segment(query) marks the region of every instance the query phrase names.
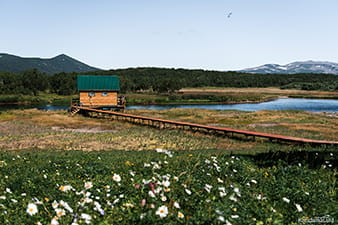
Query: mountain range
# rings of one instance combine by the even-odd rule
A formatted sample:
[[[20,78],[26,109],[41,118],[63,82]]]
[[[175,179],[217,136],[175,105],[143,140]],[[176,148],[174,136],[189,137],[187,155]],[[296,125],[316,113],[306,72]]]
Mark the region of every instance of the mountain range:
[[[240,70],[239,72],[255,73],[266,74],[266,73],[273,74],[279,74],[283,73],[284,74],[305,73],[317,73],[334,74],[338,75],[338,63],[327,62],[317,61],[305,61],[301,62],[295,62],[284,65],[274,64],[266,64],[261,66]]]
[[[0,71],[5,71],[14,73],[18,73],[35,68],[44,73],[49,74],[53,74],[63,72],[84,72],[97,71],[101,69],[90,66],[64,54],[62,54],[52,58],[29,58],[21,57],[4,53],[0,53]],[[312,73],[317,73],[334,74],[338,75],[338,63],[317,61],[304,61],[302,62],[295,62],[284,65],[274,64],[266,64],[261,66],[239,70],[238,72],[254,73],[267,74],[275,74]]]
[[[0,71],[5,71],[14,73],[18,73],[35,68],[44,73],[49,74],[53,74],[63,72],[81,72],[96,71],[101,69],[90,66],[79,61],[64,54],[59,55],[55,57],[43,59],[44,58],[26,58],[8,54],[0,53]]]

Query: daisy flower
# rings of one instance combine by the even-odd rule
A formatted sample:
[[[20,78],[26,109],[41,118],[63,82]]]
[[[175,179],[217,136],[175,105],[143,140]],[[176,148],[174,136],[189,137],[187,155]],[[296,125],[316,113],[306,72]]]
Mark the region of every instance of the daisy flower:
[[[170,182],[167,180],[165,181],[163,181],[162,184],[164,187],[169,187],[170,186]]]
[[[180,212],[178,212],[178,218],[182,218],[180,219],[184,218],[184,214]]]
[[[66,215],[65,210],[64,209],[56,208],[55,211],[58,217],[60,217]]]
[[[53,204],[52,202],[52,206],[55,210],[57,208],[59,204],[58,203],[58,202],[54,200]]]
[[[93,187],[93,186],[92,182],[85,182],[84,187],[87,189],[89,189]]]
[[[164,206],[159,207],[156,212],[156,215],[158,215],[162,218],[167,216],[168,214],[168,208],[167,207],[163,205]]]
[[[37,213],[38,211],[37,205],[36,205],[33,203],[29,203],[27,208],[26,212],[31,216]]]
[[[121,179],[120,175],[116,174],[114,174],[113,179],[114,181],[119,182],[121,181]]]
[[[162,197],[161,195],[161,200],[163,201],[167,201],[167,197],[163,195]]]
[[[70,185],[63,185],[59,187],[59,191],[60,190],[64,192],[66,192],[72,189],[72,186]]]

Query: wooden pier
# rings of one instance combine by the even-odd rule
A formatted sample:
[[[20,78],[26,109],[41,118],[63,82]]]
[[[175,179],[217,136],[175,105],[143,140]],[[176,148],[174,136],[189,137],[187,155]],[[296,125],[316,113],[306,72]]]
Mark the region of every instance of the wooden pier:
[[[250,131],[241,130],[219,127],[210,126],[199,124],[187,122],[175,121],[135,115],[122,113],[118,112],[96,109],[88,107],[72,106],[71,108],[71,112],[87,114],[95,114],[98,116],[117,120],[121,120],[137,124],[155,127],[162,129],[177,129],[190,130],[196,132],[202,132],[214,135],[221,135],[229,137],[237,137],[240,135],[245,136],[247,140],[256,140],[256,138],[267,139],[272,142],[284,143],[284,142],[288,143],[303,144],[313,145],[317,146],[322,145],[338,146],[338,141],[314,140],[273,134]]]

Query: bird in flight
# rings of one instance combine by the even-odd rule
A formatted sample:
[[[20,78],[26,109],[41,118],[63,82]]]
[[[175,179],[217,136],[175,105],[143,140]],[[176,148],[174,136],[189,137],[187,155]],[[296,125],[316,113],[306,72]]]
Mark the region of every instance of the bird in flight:
[[[227,18],[230,18],[232,16],[232,12],[231,12],[227,14]]]

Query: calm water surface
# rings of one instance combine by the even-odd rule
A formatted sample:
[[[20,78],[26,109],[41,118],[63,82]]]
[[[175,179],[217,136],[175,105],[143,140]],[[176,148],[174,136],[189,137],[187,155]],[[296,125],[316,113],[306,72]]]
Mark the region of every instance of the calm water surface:
[[[127,109],[153,109],[157,110],[161,109],[182,108],[198,108],[205,109],[228,110],[256,111],[263,110],[284,110],[288,109],[303,110],[311,112],[338,112],[338,100],[309,99],[277,99],[277,100],[266,102],[261,103],[239,104],[230,104],[208,105],[159,105],[137,106],[128,106]]]
[[[188,108],[205,109],[228,110],[254,111],[265,110],[284,110],[288,109],[303,110],[311,112],[329,112],[338,113],[338,100],[311,99],[299,99],[291,98],[289,99],[279,99],[272,101],[260,103],[240,104],[225,104],[207,105],[203,104],[197,105],[147,105],[127,106],[127,109],[151,109],[156,110],[178,108]],[[31,108],[37,108],[41,110],[65,110],[69,109],[69,106],[54,106],[50,105],[40,106],[0,106],[0,110],[16,109]]]

